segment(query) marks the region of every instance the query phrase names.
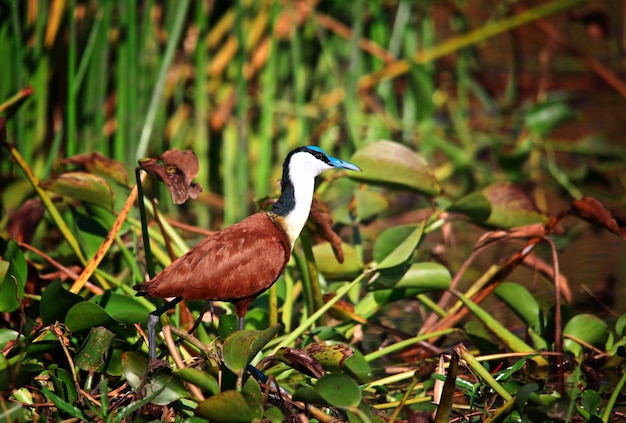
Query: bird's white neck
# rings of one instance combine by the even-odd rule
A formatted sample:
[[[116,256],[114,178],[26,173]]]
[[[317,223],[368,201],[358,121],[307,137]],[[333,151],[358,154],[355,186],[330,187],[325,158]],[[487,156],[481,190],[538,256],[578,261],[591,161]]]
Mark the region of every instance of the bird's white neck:
[[[330,169],[332,166],[314,158],[311,154],[304,152],[300,152],[292,155],[284,165],[283,174],[281,185],[282,190],[281,195],[271,211],[280,216],[281,225],[287,236],[292,248],[295,242],[307,221],[310,212],[314,191],[315,177],[325,170]]]

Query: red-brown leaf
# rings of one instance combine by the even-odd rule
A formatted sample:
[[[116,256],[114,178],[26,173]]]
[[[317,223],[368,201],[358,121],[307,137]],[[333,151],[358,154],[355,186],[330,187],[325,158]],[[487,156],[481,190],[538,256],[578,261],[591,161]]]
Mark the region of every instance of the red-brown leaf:
[[[200,186],[192,182],[198,173],[199,167],[197,157],[193,151],[180,151],[176,149],[171,149],[162,154],[161,159],[163,163],[159,163],[156,159],[150,158],[138,160],[139,166],[151,176],[163,182],[170,193],[175,204],[182,204],[190,198],[195,199],[202,190]]]
[[[593,224],[603,227],[608,230],[625,239],[626,239],[626,233],[624,233],[626,226],[622,221],[612,216],[611,212],[605,208],[603,204],[596,199],[592,197],[585,196],[573,202],[571,208],[572,214]]]

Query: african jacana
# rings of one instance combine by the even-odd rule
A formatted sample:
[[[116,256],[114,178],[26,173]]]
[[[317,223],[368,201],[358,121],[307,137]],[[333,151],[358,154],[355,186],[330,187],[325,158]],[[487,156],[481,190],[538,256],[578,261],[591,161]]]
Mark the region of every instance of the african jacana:
[[[313,197],[315,177],[324,171],[333,168],[341,168],[356,171],[361,169],[353,164],[329,156],[317,146],[299,147],[290,152],[284,161],[280,196],[270,211],[258,212],[239,222],[214,234],[200,242],[184,255],[173,262],[149,282],[133,286],[139,296],[148,296],[164,298],[176,297],[150,314],[148,320],[148,335],[150,358],[156,358],[156,325],[161,314],[181,300],[219,300],[233,303],[239,320],[239,329],[243,329],[245,315],[252,301],[276,281],[286,266],[295,242],[308,218]]]

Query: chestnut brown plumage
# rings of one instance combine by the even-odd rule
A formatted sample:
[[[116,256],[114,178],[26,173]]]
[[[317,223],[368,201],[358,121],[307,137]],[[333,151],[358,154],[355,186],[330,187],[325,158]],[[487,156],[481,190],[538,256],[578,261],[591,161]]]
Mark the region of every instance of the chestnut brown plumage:
[[[150,281],[133,286],[139,296],[145,295],[162,298],[176,297],[150,314],[148,320],[148,338],[151,358],[156,358],[155,329],[159,316],[169,308],[182,300],[219,300],[233,303],[239,319],[239,329],[243,328],[245,315],[252,301],[276,281],[286,266],[294,244],[308,218],[313,194],[315,176],[330,168],[341,168],[360,171],[357,166],[329,156],[317,147],[301,147],[290,152],[284,162],[280,197],[270,211],[253,214],[244,220],[214,234],[200,242],[184,255],[176,260]]]

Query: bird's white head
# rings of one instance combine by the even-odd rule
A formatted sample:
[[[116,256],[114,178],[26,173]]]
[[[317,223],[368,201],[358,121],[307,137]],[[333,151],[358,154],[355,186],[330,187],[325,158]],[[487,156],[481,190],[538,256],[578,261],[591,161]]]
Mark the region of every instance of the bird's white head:
[[[327,155],[323,150],[315,146],[307,146],[292,150],[287,156],[283,165],[283,173],[281,183],[281,195],[271,212],[283,217],[284,226],[292,246],[299,235],[309,215],[313,194],[315,177],[326,170],[338,168],[356,171],[362,171],[358,166]]]

